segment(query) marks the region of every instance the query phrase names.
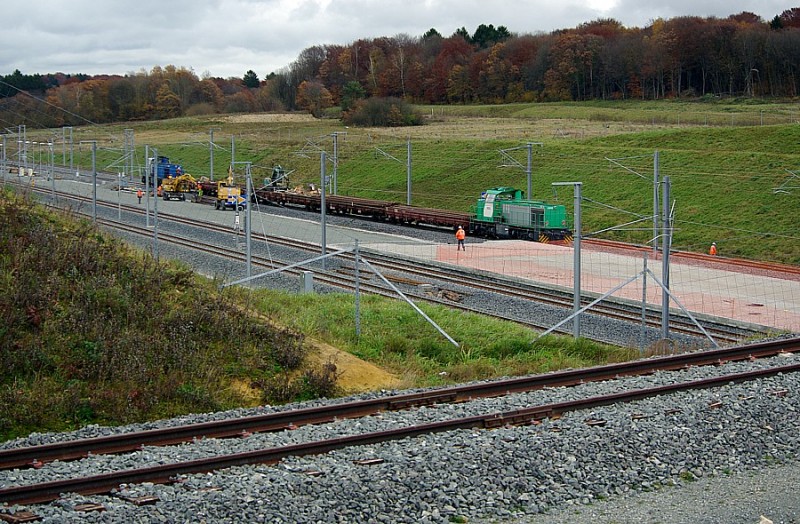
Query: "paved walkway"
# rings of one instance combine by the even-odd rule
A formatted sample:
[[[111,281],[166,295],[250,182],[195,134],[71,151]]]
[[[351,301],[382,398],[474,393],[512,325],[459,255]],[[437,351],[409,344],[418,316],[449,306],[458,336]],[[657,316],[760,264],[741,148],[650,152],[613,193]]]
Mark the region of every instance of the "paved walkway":
[[[768,276],[760,276],[737,271],[706,267],[672,258],[670,273],[670,291],[684,307],[694,314],[716,316],[793,332],[800,332],[800,282]],[[368,247],[428,260],[433,260],[532,280],[563,287],[572,290],[574,286],[574,251],[572,247],[513,240],[468,244],[466,252],[458,252],[454,244],[421,246],[415,245],[373,244]],[[640,302],[645,291],[648,304],[661,305],[662,290],[649,273],[643,280],[644,256],[633,256],[581,249],[581,289],[599,296],[639,274],[635,280],[612,295]],[[662,261],[650,259],[647,267],[661,281]],[[646,281],[646,290],[643,290],[642,280]],[[670,307],[679,308],[673,300]]]

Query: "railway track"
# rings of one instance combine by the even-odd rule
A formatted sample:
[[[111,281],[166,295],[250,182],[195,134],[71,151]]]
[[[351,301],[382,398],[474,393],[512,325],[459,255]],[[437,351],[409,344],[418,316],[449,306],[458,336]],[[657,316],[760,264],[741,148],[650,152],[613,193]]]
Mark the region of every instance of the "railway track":
[[[756,379],[774,374],[786,374],[798,372],[796,365],[778,367],[756,373],[737,373],[720,376],[713,380],[689,381],[674,386],[643,389],[614,395],[597,396],[573,402],[539,403],[532,407],[528,406],[524,409],[488,411],[485,415],[440,421],[434,424],[425,424],[426,428],[417,425],[400,428],[392,431],[374,432],[342,438],[319,440],[312,440],[304,444],[287,447],[270,446],[254,452],[221,455],[216,463],[211,459],[194,460],[179,464],[165,464],[157,468],[143,467],[123,470],[120,475],[116,473],[100,474],[88,474],[79,479],[63,478],[58,481],[32,484],[29,492],[32,502],[25,502],[24,495],[18,491],[6,493],[12,502],[4,502],[0,498],[0,520],[17,519],[8,521],[24,522],[28,515],[32,520],[36,516],[31,512],[21,511],[17,506],[9,510],[1,506],[5,504],[33,504],[36,499],[44,502],[57,499],[67,492],[74,492],[80,495],[67,495],[63,501],[52,506],[57,507],[72,505],[83,496],[95,493],[117,492],[116,496],[120,499],[129,501],[133,505],[158,503],[157,489],[152,497],[127,498],[127,490],[118,490],[122,478],[125,484],[136,482],[147,482],[182,483],[181,489],[196,486],[198,482],[185,477],[195,471],[215,471],[229,465],[259,463],[273,464],[286,458],[306,454],[323,453],[336,448],[331,446],[354,446],[404,438],[402,431],[408,430],[410,436],[427,434],[452,428],[491,428],[502,426],[534,424],[548,417],[557,417],[562,413],[570,412],[569,403],[576,409],[582,409],[579,402],[584,401],[584,409],[625,401],[624,395],[629,394],[628,399],[645,398],[651,395],[657,395],[671,392],[673,388],[683,389],[713,387],[715,383],[719,385],[727,385],[731,383]],[[753,397],[759,398],[762,393],[766,399],[772,396],[792,396],[792,391],[764,389],[762,392],[760,386],[752,388],[754,392],[739,396],[739,400],[733,399],[737,406],[741,404],[747,405]],[[424,392],[424,400],[413,400],[409,405],[443,405],[449,400],[437,398],[438,391],[433,395]],[[717,354],[711,364],[729,361],[754,358],[752,346],[749,351],[738,356]],[[77,504],[77,507],[87,507],[86,511],[103,511],[103,504],[108,500],[100,498],[97,503]],[[606,420],[590,416],[583,420],[586,426],[603,426]],[[302,474],[310,477],[327,474],[325,472],[307,469],[293,471],[293,475]],[[49,459],[33,459],[30,464],[43,467],[36,472],[47,472]],[[261,429],[235,431],[230,437],[245,436],[252,432],[275,431],[275,429]],[[282,427],[289,429],[305,424],[299,418]],[[707,405],[710,414],[722,405],[718,402],[713,402]],[[698,364],[672,362],[676,369],[680,369]],[[478,396],[468,392],[462,401],[457,398],[452,402],[461,402]],[[399,402],[391,408],[381,410],[401,409],[402,399],[395,397]],[[686,410],[684,424],[691,419],[691,410]],[[658,413],[643,413],[641,416],[659,418]],[[684,406],[669,409],[669,413],[679,413]],[[136,486],[131,491],[147,491],[144,486]],[[632,413],[628,420],[637,420],[640,414]],[[609,417],[608,428],[613,428],[614,416]],[[93,455],[104,453],[98,449],[87,453]],[[164,505],[159,504],[161,510],[167,504],[168,496],[163,499]],[[28,491],[24,486],[10,485],[11,489],[21,488]],[[191,440],[204,439],[205,435],[191,437]],[[614,375],[621,376],[625,373],[615,370]],[[469,438],[473,438],[477,432],[467,433]],[[333,471],[327,471],[328,476],[333,480]],[[589,382],[591,378],[579,378],[583,382]],[[505,389],[512,389],[512,385],[506,384]],[[498,433],[481,431],[489,435]],[[67,459],[52,459],[60,462]],[[785,349],[782,351],[796,351],[793,349]],[[113,502],[109,509],[116,507]],[[474,466],[479,467],[479,459]],[[210,488],[224,490],[230,488]],[[426,432],[419,432],[423,429],[430,430]],[[230,235],[230,230],[226,228],[226,232]],[[348,417],[344,414],[339,419]],[[445,439],[452,439],[449,434]],[[651,372],[641,371],[646,374]],[[498,392],[498,396],[504,393]]]
[[[465,292],[484,292],[510,297],[516,300],[534,302],[564,309],[566,314],[573,308],[572,292],[503,278],[499,276],[472,272],[453,267],[444,268],[438,265],[367,250],[361,250],[373,266],[387,272],[387,277],[403,287],[404,294],[415,299],[512,321],[536,330],[547,330],[551,325],[534,320],[514,318],[510,319],[495,312],[463,306],[458,301],[458,293],[445,293],[441,298],[418,290],[422,285],[434,282],[438,285],[457,286]],[[591,308],[590,314],[638,325],[642,323],[642,307],[621,301],[604,300]],[[716,340],[722,343],[733,343],[764,334],[759,328],[706,321],[703,329]],[[160,230],[159,237],[171,244],[244,261],[246,257],[238,250],[197,240],[187,240]],[[352,292],[355,286],[355,279],[352,271],[315,271],[315,279],[319,282]],[[319,245],[270,235],[253,237],[255,242],[268,242],[312,255],[319,252]],[[705,337],[701,329],[684,315],[673,314],[670,320],[670,331],[693,337]],[[268,270],[290,265],[300,260],[280,261],[255,255],[251,261],[254,266]],[[362,279],[359,285],[362,291],[396,298],[396,293],[383,286],[372,284]],[[649,306],[645,312],[645,326],[655,330],[661,326],[661,310]],[[151,235],[149,230],[109,220],[101,220],[108,227],[142,235]],[[197,221],[180,215],[159,212],[166,222],[198,227]],[[230,234],[229,228],[212,223],[202,223],[203,231]],[[63,192],[59,196],[90,203],[90,198]],[[123,209],[127,212],[143,214],[141,207],[125,205]],[[351,253],[345,253],[339,256],[352,265],[355,256]],[[299,276],[302,270],[295,268],[285,272]],[[120,206],[109,202],[97,203],[110,208]],[[586,305],[594,298],[584,296],[581,301]],[[362,277],[370,278],[371,273],[362,271]],[[567,334],[570,330],[563,328],[558,332]],[[614,344],[614,340],[597,340]]]
[[[302,424],[317,424],[345,417],[359,417],[384,411],[451,402],[465,402],[484,397],[495,397],[549,387],[562,386],[703,365],[710,365],[800,351],[800,339],[795,338],[720,350],[669,357],[474,385],[460,386],[429,392],[394,396],[368,401],[361,401],[190,426],[184,426],[32,448],[11,449],[0,453],[0,467],[18,467],[21,461],[37,456],[50,460],[61,460],[95,454],[139,449],[144,445],[163,445],[206,437],[226,437],[246,435],[253,431],[274,431],[294,428]],[[384,431],[368,432],[337,438],[318,440],[245,452],[124,470],[78,478],[63,479],[0,489],[0,504],[32,504],[57,500],[62,493],[70,492],[86,495],[110,492],[123,484],[148,482],[169,483],[182,476],[249,464],[275,464],[287,457],[325,453],[332,450],[458,429],[482,428],[489,429],[513,425],[525,425],[573,411],[626,402],[682,391],[720,386],[800,371],[800,364],[795,363],[744,372],[726,373],[711,378],[673,383],[661,386],[628,390],[613,394],[590,396],[564,402],[542,404],[521,409],[443,420]],[[587,420],[589,424],[602,425],[602,419]]]
[[[164,429],[122,434],[99,438],[32,447],[0,450],[0,470],[21,467],[32,467],[56,460],[73,460],[87,456],[136,450],[145,445],[169,445],[199,438],[219,438],[234,437],[253,432],[279,431],[293,427],[328,422],[341,418],[356,418],[382,412],[438,404],[462,402],[477,398],[493,397],[546,388],[570,386],[596,381],[610,380],[624,376],[651,374],[657,371],[677,370],[693,366],[717,365],[728,362],[770,357],[783,353],[800,352],[800,338],[796,338],[669,356],[582,369],[567,370],[541,375],[514,378],[477,384],[448,387],[426,392],[401,394],[370,400],[229,420]]]
[[[760,270],[794,276],[800,279],[800,267],[790,265],[750,260],[737,258],[712,256],[702,253],[672,250],[669,256],[685,260],[693,260],[703,264],[723,260],[727,267],[739,268],[743,271]],[[602,247],[629,253],[633,252],[637,253],[652,252],[651,248],[634,245],[618,241],[594,238],[583,238],[582,243],[587,246]],[[105,182],[114,183],[118,182],[117,175],[98,172],[97,177]],[[65,178],[71,178],[72,174],[70,170],[56,166],[55,171]],[[378,201],[353,197],[336,197],[350,200],[363,200],[374,204]],[[445,214],[452,214],[466,220],[466,214],[441,210]],[[424,224],[419,226],[423,229],[440,230],[439,227]],[[559,240],[550,243],[561,245],[570,245],[571,241]],[[205,195],[203,203],[213,204],[213,199]],[[49,189],[41,187],[33,189],[45,192]],[[92,174],[83,173],[84,178]],[[333,210],[332,215],[340,214]],[[369,219],[368,215],[360,218]],[[318,213],[317,209],[310,212]],[[269,205],[275,205],[271,201]],[[20,185],[29,185],[20,183]]]
[[[438,281],[447,282],[455,286],[464,286],[472,289],[563,308],[569,312],[573,306],[573,292],[517,281],[511,281],[502,277],[485,275],[475,276],[475,272],[464,271],[458,268],[449,268],[445,270],[425,262],[408,260],[375,252],[369,252],[370,262],[386,269],[397,268],[410,275],[415,275],[422,279],[434,276]],[[641,305],[606,299],[596,304],[589,311],[593,314],[606,318],[631,323],[641,324],[642,310]],[[723,342],[736,342],[751,336],[757,336],[761,330],[738,326],[731,326],[720,322],[707,325],[704,329],[716,339]],[[670,331],[696,337],[704,336],[701,330],[688,318],[680,314],[670,314]],[[661,309],[647,307],[645,313],[645,324],[648,328],[659,329],[662,322]],[[587,306],[597,297],[589,296],[581,296],[581,306]],[[546,330],[548,326],[535,326]]]
[[[327,271],[316,269],[314,276],[315,282],[340,289],[347,292],[354,292],[357,286],[360,292],[373,294],[390,298],[397,298],[397,293],[383,285],[370,283],[370,274],[366,272],[357,280],[353,271]],[[190,239],[161,232],[158,236],[174,245],[216,256],[221,256],[244,263],[247,257],[239,250],[224,246]],[[464,306],[452,300],[435,297],[407,289],[403,294],[410,298],[444,306],[466,312],[475,313],[513,322],[535,330],[543,330],[549,327],[541,323],[509,318],[500,314]],[[303,272],[302,266],[285,269],[298,261],[279,260],[256,255],[252,255],[250,260],[253,267],[268,271],[280,269],[283,273],[300,277]],[[117,230],[140,235],[151,235],[150,231],[141,228],[99,218],[98,223]],[[301,246],[294,242],[283,239],[276,239],[275,243],[307,253],[319,247],[310,244]],[[408,285],[409,281],[405,278],[388,276],[386,280]],[[211,224],[209,227],[219,231],[223,230]],[[341,256],[353,260],[353,257],[343,253]],[[729,340],[733,342],[743,337],[739,336]],[[611,344],[615,342],[607,340],[598,340]],[[567,334],[567,330],[563,329],[558,331]],[[397,271],[391,267],[386,269]]]

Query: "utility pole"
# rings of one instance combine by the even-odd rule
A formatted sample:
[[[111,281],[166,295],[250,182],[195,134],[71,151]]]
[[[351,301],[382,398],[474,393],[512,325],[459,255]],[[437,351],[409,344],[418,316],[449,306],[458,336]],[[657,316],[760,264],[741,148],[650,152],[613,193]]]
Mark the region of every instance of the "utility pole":
[[[412,150],[410,138],[408,138],[407,143],[407,205],[412,205]]]
[[[325,187],[327,183],[326,176],[326,152],[322,150],[320,158],[320,168],[321,172],[320,177],[320,205],[321,227],[321,253],[322,257],[325,257],[326,253],[326,199],[325,201],[326,191]],[[324,270],[326,267],[326,259],[327,258],[322,258],[322,264]]]
[[[532,197],[532,144],[528,142],[527,147],[527,164],[526,171],[527,185],[527,189],[526,198],[531,201]]]
[[[354,274],[355,286],[354,290],[355,294],[354,300],[355,312],[355,328],[357,341],[359,339],[361,334],[360,311],[360,280],[359,267],[360,263],[359,244],[357,237],[354,243]]]
[[[249,280],[251,276],[252,257],[251,250],[251,214],[252,190],[251,167],[251,162],[246,162],[246,195],[248,200],[245,205],[246,209],[245,221],[246,249],[246,276]]]
[[[406,165],[407,190],[406,201],[407,205],[412,205],[412,149],[410,137],[408,137],[406,145],[407,154]],[[386,157],[399,163],[402,163],[402,161],[377,147],[376,151]]]
[[[27,150],[26,129],[26,125],[18,125],[18,148],[19,174],[21,175],[27,172]]]
[[[73,126],[63,126],[62,129],[62,166],[66,166],[66,130],[69,130],[70,157],[70,170],[74,169],[73,168],[73,153],[74,149],[73,140]]]
[[[54,146],[53,142],[48,142],[49,156],[49,171],[51,182],[51,187],[52,193],[51,198],[54,204],[55,202],[55,180],[54,165],[55,161],[54,154]]]
[[[573,265],[574,277],[573,324],[573,335],[576,339],[580,337],[580,315],[579,315],[581,299],[581,200],[582,182],[554,182],[552,186],[573,186],[574,192],[574,227],[575,231],[573,249],[574,247],[574,258]]]
[[[133,165],[134,165],[135,152],[134,129],[124,129],[124,155],[125,159],[123,171],[127,172],[129,176],[128,184],[132,184]]]
[[[97,181],[96,158],[96,151],[97,141],[81,141],[80,143],[92,143],[92,169],[93,191],[93,199],[92,210],[93,222],[97,222]]]
[[[153,214],[154,218],[154,226],[153,245],[152,250],[154,259],[158,262],[158,213],[157,209],[158,203],[158,197],[157,193],[154,197],[154,210]],[[158,167],[158,156],[157,149],[153,147],[153,172],[154,178],[153,180],[154,192],[158,183],[158,175],[157,171]],[[149,179],[149,172],[148,177]]]
[[[235,165],[235,136],[231,134],[231,166]]]
[[[210,172],[209,177],[212,182],[214,181],[214,128],[209,129],[210,138],[209,145],[210,167]]]
[[[149,151],[149,145],[145,145],[145,199],[146,207],[145,205],[146,217],[146,227],[150,228],[149,202],[150,194],[150,168],[151,170]]]
[[[670,255],[672,235],[672,219],[670,209],[671,188],[670,177],[666,176],[664,179],[664,188],[662,196],[663,200],[662,208],[663,218],[662,222],[663,226],[662,272],[662,283],[664,288],[662,291],[662,338],[666,340],[669,336],[669,306],[670,300],[668,291],[670,287]]]
[[[337,188],[338,176],[338,133],[334,131],[333,135],[334,147],[333,176],[333,193],[334,195],[338,194],[338,186]]]
[[[121,221],[121,183],[123,176],[124,178],[124,173],[118,173],[118,185],[117,189],[118,197],[118,221]]]
[[[96,141],[92,141],[92,166],[93,188],[93,220],[96,224],[97,216],[97,180],[96,157]]]
[[[37,171],[36,161],[36,157],[38,142],[34,141],[31,142],[32,150],[31,148],[32,154],[32,160],[31,175],[30,179],[32,183],[34,179],[33,175],[38,172]]]
[[[340,135],[347,134],[344,132],[334,132],[330,135],[333,137],[333,165],[332,188],[332,194],[338,194],[338,136]]]
[[[654,170],[653,193],[653,252],[655,256],[658,252],[659,224],[659,202],[658,198],[659,184],[659,153],[657,149],[654,153]]]
[[[249,282],[251,275],[252,259],[251,228],[251,208],[253,185],[252,183],[251,162],[239,162],[245,165],[245,172],[246,184],[245,195],[246,199],[245,208],[245,225],[244,229],[245,235],[246,257],[246,277]],[[235,208],[236,212],[237,222],[238,224],[239,210],[239,204],[237,203]],[[236,229],[238,245],[238,225]],[[231,163],[231,169],[235,165]]]
[[[527,163],[525,167],[527,186],[526,198],[530,200],[532,197],[532,146],[535,145],[543,146],[543,143],[528,142],[525,146],[499,150],[500,153],[503,158],[510,162],[510,164],[505,164],[504,167],[515,165],[519,167],[523,167],[521,163],[511,156],[509,152],[524,148],[527,152]]]
[[[657,255],[658,249],[659,227],[659,173],[659,152],[656,150],[653,155],[653,213],[652,217],[653,223],[653,236],[651,241],[653,242],[653,254]],[[647,180],[646,176],[622,164],[620,160],[628,160],[638,158],[642,156],[614,159],[606,157],[607,160],[621,167],[627,171],[634,174],[642,179]]]

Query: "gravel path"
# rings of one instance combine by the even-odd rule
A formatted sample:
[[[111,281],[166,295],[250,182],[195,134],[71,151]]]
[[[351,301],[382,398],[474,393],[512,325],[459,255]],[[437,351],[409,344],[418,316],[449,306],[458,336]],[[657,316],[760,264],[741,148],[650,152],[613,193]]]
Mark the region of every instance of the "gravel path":
[[[602,501],[586,506],[571,505],[547,515],[517,520],[517,524],[626,524],[658,524],[662,523],[679,524],[768,524],[762,517],[776,524],[800,523],[800,495],[797,490],[800,479],[800,464],[766,467],[758,471],[740,472],[718,477],[706,478],[679,486]],[[478,523],[500,522],[494,519],[472,521]]]

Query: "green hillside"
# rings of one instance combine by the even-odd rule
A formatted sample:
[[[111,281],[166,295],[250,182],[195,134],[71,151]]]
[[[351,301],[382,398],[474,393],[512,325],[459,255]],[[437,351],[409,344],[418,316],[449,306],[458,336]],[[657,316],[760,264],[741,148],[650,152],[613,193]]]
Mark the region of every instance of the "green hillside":
[[[274,163],[293,171],[291,184],[320,183],[320,150],[327,151],[327,174],[333,175],[334,132],[337,136],[337,183],[338,193],[405,202],[407,141],[411,140],[414,205],[468,211],[483,189],[504,184],[526,189],[526,143],[532,143],[532,185],[534,198],[574,205],[570,188],[554,191],[552,182],[583,181],[583,231],[588,236],[597,231],[611,229],[600,236],[644,244],[652,239],[652,221],[644,221],[621,230],[613,228],[653,214],[654,152],[659,152],[659,174],[670,178],[675,220],[674,249],[703,252],[715,240],[722,255],[800,264],[800,243],[797,232],[800,192],[800,109],[792,103],[633,102],[554,103],[493,106],[420,107],[427,125],[408,128],[345,129],[336,119],[312,119],[303,115],[250,115],[192,118],[114,126],[95,126],[76,129],[76,140],[98,139],[98,168],[120,171],[120,137],[124,128],[134,129],[138,164],[144,161],[144,144],[151,145],[196,176],[209,175],[209,137],[213,129],[215,177],[224,176],[231,159],[231,136],[237,162],[251,162],[255,184],[269,175]],[[92,161],[85,143],[75,157],[85,170]],[[245,167],[236,165],[240,181]]]

